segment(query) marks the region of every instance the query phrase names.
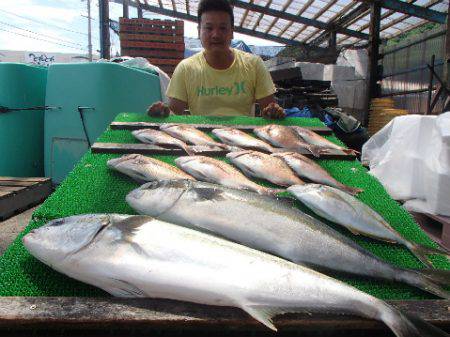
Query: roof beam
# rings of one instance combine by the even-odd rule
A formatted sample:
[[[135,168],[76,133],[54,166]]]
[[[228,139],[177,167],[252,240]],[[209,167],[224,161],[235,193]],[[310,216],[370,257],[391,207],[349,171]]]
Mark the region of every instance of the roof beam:
[[[296,15],[299,16],[301,16],[306,10],[314,1],[315,0],[308,0],[297,13]],[[291,22],[286,25],[285,24],[285,28],[278,34],[278,36],[282,36],[293,24],[294,22],[291,21]]]
[[[231,0],[230,3],[236,7],[240,7],[246,9],[256,12],[269,15],[291,21],[314,27],[321,29],[327,29],[327,23],[322,21],[311,19],[280,11],[269,8],[251,3],[244,2],[240,0]],[[342,34],[347,35],[361,39],[368,39],[368,35],[363,33],[354,31],[349,29],[340,27],[336,27],[336,31]]]
[[[290,39],[282,38],[277,36],[240,27],[235,26],[233,31],[240,33],[280,43],[290,45],[305,45],[298,41],[294,41]],[[150,11],[159,14],[172,17],[194,22],[197,22],[197,16],[185,14],[185,13],[175,11],[146,4],[140,4],[141,8],[144,10]],[[138,6],[137,0],[129,0],[129,5],[134,7]],[[122,4],[122,0],[109,0],[112,2]]]
[[[394,20],[393,20],[386,24],[381,26],[380,30],[381,32],[394,25],[403,21],[411,16],[406,14]],[[423,21],[406,29],[398,33],[388,37],[388,38],[392,38],[397,36],[403,33],[406,33],[411,30],[427,23]],[[424,5],[423,8],[428,8],[433,6],[441,1],[442,0],[431,0],[431,1]],[[365,24],[358,28],[358,31],[362,31],[369,27],[369,24]],[[344,41],[348,39],[348,36],[345,36],[338,41],[338,43],[342,43]],[[411,3],[417,1],[415,0],[410,0],[409,2]],[[385,16],[380,17],[383,19]],[[389,12],[385,13],[386,14]]]
[[[313,19],[317,19],[325,12],[337,2],[337,0],[332,0],[320,10],[313,16]],[[296,39],[303,31],[307,29],[307,26],[304,26],[298,30],[292,37],[294,39]],[[303,42],[305,42],[304,40]],[[327,24],[328,26],[328,23]]]
[[[323,42],[327,40],[329,36],[329,33],[334,31],[334,26],[345,26],[357,18],[363,15],[369,11],[369,4],[365,3],[362,3],[352,10],[347,14],[329,23],[329,27],[311,42],[312,45],[319,45]]]
[[[267,33],[275,26],[279,19],[280,18],[276,17],[266,30],[265,33]],[[285,12],[290,5],[292,4],[293,0],[288,0],[284,6],[282,8],[282,12]]]
[[[397,0],[379,0],[378,2],[382,7],[399,12],[412,16],[417,17],[424,19],[428,21],[440,23],[445,25],[446,19],[446,13],[441,12],[429,9],[409,3]],[[373,2],[369,0],[359,0],[357,1]]]

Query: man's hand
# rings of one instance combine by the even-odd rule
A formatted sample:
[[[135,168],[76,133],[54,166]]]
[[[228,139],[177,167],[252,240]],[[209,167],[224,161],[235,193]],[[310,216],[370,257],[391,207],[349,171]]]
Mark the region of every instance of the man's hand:
[[[171,111],[169,107],[167,105],[160,101],[156,102],[149,107],[147,111],[148,115],[152,117],[167,117],[169,116]]]
[[[278,103],[273,103],[273,102],[269,104],[263,109],[261,114],[263,118],[276,119],[281,119],[285,117],[284,109],[277,104]]]

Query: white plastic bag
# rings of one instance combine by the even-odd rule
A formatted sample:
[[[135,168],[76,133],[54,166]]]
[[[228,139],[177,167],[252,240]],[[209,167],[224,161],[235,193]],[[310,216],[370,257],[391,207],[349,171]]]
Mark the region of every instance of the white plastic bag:
[[[450,112],[437,116],[429,116],[411,115],[396,117],[388,124],[371,138],[362,148],[362,161],[369,164],[371,174],[378,178],[392,197],[398,200],[406,200],[404,207],[410,210],[450,216]]]

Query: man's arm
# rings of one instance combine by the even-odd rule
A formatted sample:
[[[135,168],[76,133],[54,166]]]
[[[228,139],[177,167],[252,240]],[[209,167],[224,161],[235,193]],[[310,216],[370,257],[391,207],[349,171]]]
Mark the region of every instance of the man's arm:
[[[261,110],[261,114],[263,118],[280,119],[285,117],[285,115],[284,110],[277,104],[275,100],[274,95],[270,95],[256,100],[256,101],[259,105]]]
[[[147,112],[149,116],[156,117],[166,117],[171,114],[180,115],[184,114],[184,111],[187,107],[187,103],[183,101],[174,98],[168,97],[170,103],[167,105],[160,101],[153,104],[149,107]]]

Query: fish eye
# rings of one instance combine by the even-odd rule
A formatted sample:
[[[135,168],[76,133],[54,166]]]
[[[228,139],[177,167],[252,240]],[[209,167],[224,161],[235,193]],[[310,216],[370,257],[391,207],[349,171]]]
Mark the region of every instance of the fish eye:
[[[54,227],[62,225],[65,223],[64,219],[60,219],[53,221],[51,224],[52,227]]]

